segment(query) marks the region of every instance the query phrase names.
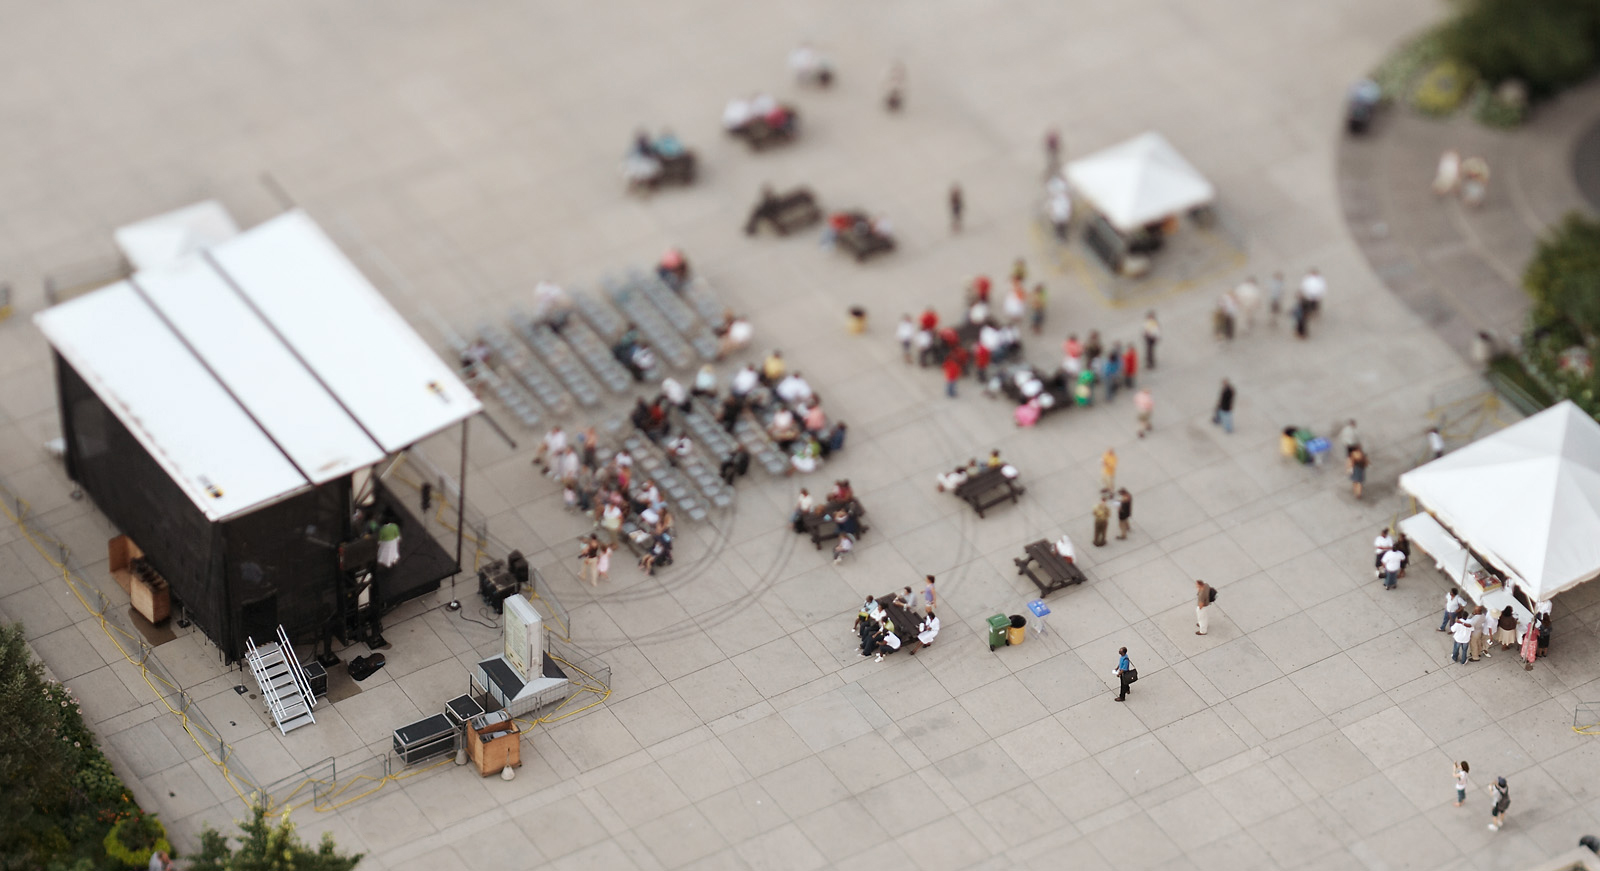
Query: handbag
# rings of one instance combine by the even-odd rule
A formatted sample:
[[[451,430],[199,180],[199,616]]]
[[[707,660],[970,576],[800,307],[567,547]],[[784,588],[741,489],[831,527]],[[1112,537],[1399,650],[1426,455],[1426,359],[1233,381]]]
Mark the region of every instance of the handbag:
[[[1131,668],[1122,673],[1126,678],[1126,679],[1129,684],[1136,682],[1138,679],[1138,672],[1136,668]]]

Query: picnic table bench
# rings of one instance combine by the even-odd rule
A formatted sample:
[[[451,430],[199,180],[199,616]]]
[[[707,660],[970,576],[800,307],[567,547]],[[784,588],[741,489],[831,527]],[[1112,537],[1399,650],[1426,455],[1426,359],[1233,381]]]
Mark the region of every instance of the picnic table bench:
[[[1025,546],[1025,556],[1013,560],[1019,569],[1019,574],[1027,575],[1039,590],[1042,597],[1071,585],[1084,582],[1086,577],[1076,564],[1067,560],[1057,553],[1049,541],[1042,539]],[[1042,580],[1036,570],[1046,575]]]
[[[692,184],[697,175],[697,159],[694,151],[688,149],[670,157],[657,156],[662,171],[653,181],[652,186],[664,184]]]
[[[820,550],[823,543],[837,538],[840,534],[839,524],[833,519],[833,514],[842,508],[852,512],[859,524],[859,536],[863,536],[870,530],[864,520],[866,511],[857,500],[853,499],[843,502],[830,502],[825,504],[820,511],[814,511],[801,517],[801,525],[804,533],[809,535],[816,549]]]
[[[779,195],[764,196],[753,210],[745,228],[746,235],[754,235],[759,229],[762,222],[769,223],[780,236],[811,226],[821,220],[822,213],[811,190],[803,186]]]
[[[876,232],[870,226],[857,225],[837,234],[836,243],[853,255],[857,262],[863,262],[873,256],[894,250],[895,244],[893,237]]]
[[[902,642],[902,649],[916,641],[920,622],[916,615],[902,607],[894,601],[894,595],[890,594],[877,598],[877,603],[892,623],[896,634]]]
[[[1014,504],[1025,491],[1024,487],[1016,483],[1015,478],[1004,476],[1001,467],[989,467],[982,470],[955,488],[954,494],[973,508],[981,519],[987,509],[1008,500]]]
[[[781,107],[789,114],[789,125],[782,127],[775,127],[767,122],[764,117],[756,117],[729,131],[732,135],[745,141],[754,151],[761,151],[771,146],[786,143],[794,139],[798,132],[798,113],[793,106],[786,104]]]

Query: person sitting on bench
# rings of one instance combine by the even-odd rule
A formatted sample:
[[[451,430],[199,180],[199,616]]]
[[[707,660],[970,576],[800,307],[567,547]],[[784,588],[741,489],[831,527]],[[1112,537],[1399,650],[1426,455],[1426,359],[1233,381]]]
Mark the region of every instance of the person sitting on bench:
[[[1064,533],[1053,545],[1054,551],[1068,563],[1075,563],[1075,548],[1069,536]]]
[[[789,409],[780,407],[774,414],[767,428],[768,435],[781,449],[787,451],[800,436],[802,431],[793,413]]]
[[[861,530],[859,518],[852,512],[842,509],[835,513],[834,519],[840,531],[841,537],[847,536],[858,539]]]
[[[916,642],[909,652],[913,655],[919,650],[931,645],[936,638],[940,630],[940,622],[933,610],[929,609],[920,624]]]
[[[895,652],[901,648],[901,642],[898,636],[892,629],[892,624],[886,623],[883,631],[876,638],[874,662],[881,662],[884,656]]]
[[[748,346],[753,336],[753,327],[748,320],[737,316],[730,310],[725,312],[723,322],[713,331],[720,339],[716,358],[719,360],[729,354],[743,349]]]
[[[828,495],[827,501],[843,503],[853,499],[853,491],[847,479],[837,480]]]
[[[680,250],[674,247],[666,250],[660,259],[656,270],[659,277],[675,292],[682,292],[690,277],[690,270],[688,262]]]
[[[821,450],[819,443],[807,434],[803,439],[791,458],[791,465],[787,474],[791,475],[795,472],[806,473],[814,472],[820,462]]]
[[[743,445],[738,445],[730,455],[723,460],[719,468],[719,475],[727,485],[732,486],[737,478],[748,474],[750,462],[750,455]]]
[[[968,477],[965,467],[958,466],[950,472],[936,476],[936,487],[938,492],[952,492],[967,481]]]
[[[837,539],[833,551],[833,561],[834,565],[840,564],[845,556],[849,555],[853,550],[853,537],[847,534],[841,533]]]
[[[647,134],[643,131],[639,131],[633,144],[625,156],[623,166],[624,175],[629,184],[635,186],[650,186],[662,175],[662,166]]]

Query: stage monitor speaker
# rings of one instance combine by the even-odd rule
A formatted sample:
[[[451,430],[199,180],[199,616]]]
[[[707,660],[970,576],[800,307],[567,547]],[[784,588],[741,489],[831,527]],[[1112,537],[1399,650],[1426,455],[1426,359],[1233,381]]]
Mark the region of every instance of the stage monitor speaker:
[[[519,585],[527,586],[530,582],[530,569],[528,561],[520,550],[514,550],[507,556],[507,567]]]

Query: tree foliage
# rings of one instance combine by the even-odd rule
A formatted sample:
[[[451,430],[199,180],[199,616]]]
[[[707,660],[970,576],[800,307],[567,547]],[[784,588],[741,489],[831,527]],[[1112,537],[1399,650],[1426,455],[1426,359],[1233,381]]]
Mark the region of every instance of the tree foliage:
[[[1534,95],[1547,96],[1592,74],[1600,60],[1600,0],[1460,0],[1458,16],[1443,29],[1442,37],[1446,53],[1470,67],[1493,84],[1514,78],[1525,82]]]
[[[1600,223],[1573,212],[1554,231],[1541,241],[1524,274],[1524,285],[1534,302],[1533,319],[1536,327],[1561,333],[1563,338],[1575,343],[1587,343],[1600,336]]]
[[[0,869],[99,866],[107,861],[102,839],[118,820],[140,811],[96,745],[84,721],[79,703],[68,688],[45,677],[42,666],[32,660],[21,625],[0,626]]]
[[[230,846],[227,837],[208,827],[202,832],[200,851],[190,864],[191,871],[352,871],[363,855],[344,856],[339,854],[330,834],[325,833],[315,851],[300,840],[287,813],[273,819],[264,805],[258,804],[253,807],[251,819],[239,823],[238,847]]]

